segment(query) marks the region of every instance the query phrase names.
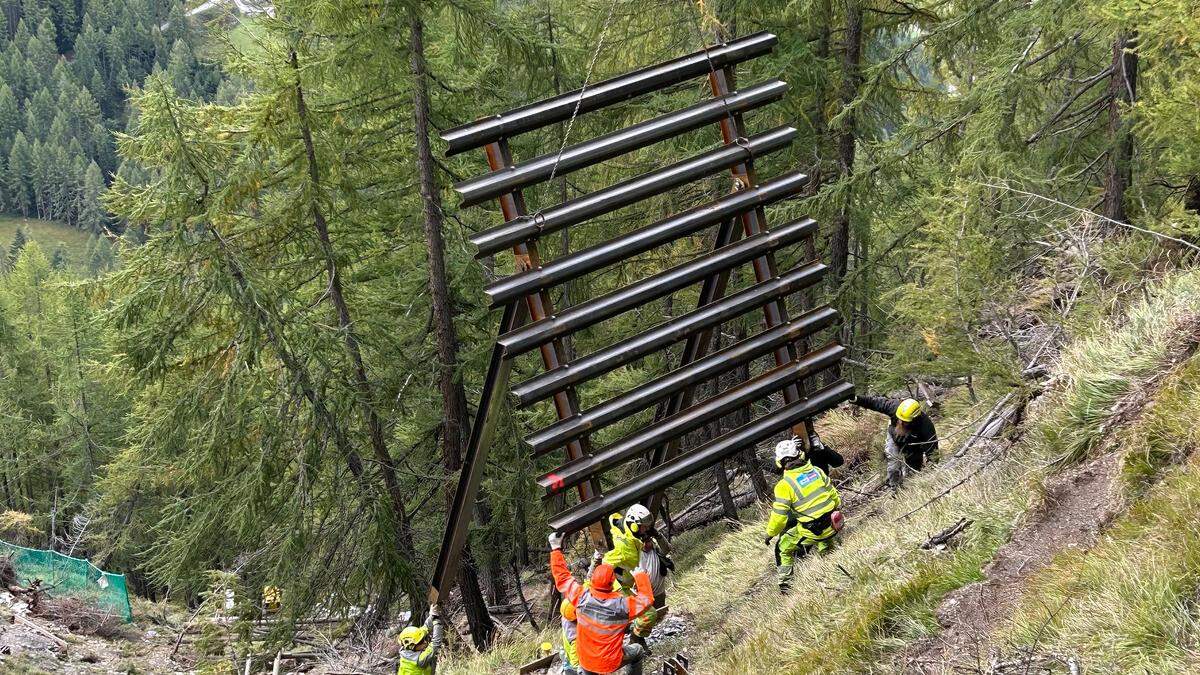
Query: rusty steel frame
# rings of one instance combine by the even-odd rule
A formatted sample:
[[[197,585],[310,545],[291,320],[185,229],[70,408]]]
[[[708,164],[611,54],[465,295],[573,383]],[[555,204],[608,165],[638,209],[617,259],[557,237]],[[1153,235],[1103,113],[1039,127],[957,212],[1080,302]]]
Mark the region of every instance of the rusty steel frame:
[[[780,99],[788,85],[773,79],[738,92],[733,87],[735,65],[768,53],[778,41],[770,33],[758,33],[443,132],[448,155],[482,147],[490,171],[455,185],[466,206],[497,198],[504,223],[470,236],[480,258],[512,248],[515,272],[486,288],[489,305],[504,310],[433,577],[430,602],[445,596],[453,585],[494,431],[496,412],[509,389],[512,363],[517,356],[537,349],[545,372],[510,388],[521,406],[552,399],[558,421],[528,436],[535,457],[563,448],[565,464],[536,478],[550,500],[575,489],[580,500],[549,520],[556,529],[587,532],[594,547],[604,547],[603,515],[637,501],[647,501],[656,514],[665,489],[786,428],[809,442],[809,418],[851,396],[854,388],[839,380],[808,396],[804,381],[826,371],[836,374],[846,350],[835,342],[810,352],[808,340],[838,319],[831,307],[807,308],[802,316],[789,321],[785,298],[813,286],[827,271],[815,258],[816,223],[807,218],[768,230],[764,207],[799,194],[808,181],[801,173],[785,173],[759,184],[754,159],[787,147],[797,132],[784,126],[748,138],[742,114]],[[517,164],[508,146],[511,137],[706,75],[713,98]],[[723,144],[702,153],[530,214],[523,189],[717,122]],[[734,177],[735,190],[713,201],[632,230],[610,240],[543,263],[538,247],[539,237],[605,215],[726,170]],[[716,225],[712,252],[557,313],[550,299],[551,289]],[[699,282],[701,286],[696,309],[568,362],[563,340],[574,333]],[[677,369],[583,411],[575,387],[683,341]],[[746,409],[782,391],[784,406],[683,454],[678,453],[681,436],[734,412]],[[694,404],[696,386],[768,354],[776,366]],[[713,330],[761,307],[765,329],[711,355]],[[590,435],[598,429],[616,424],[661,401],[655,421],[593,453]],[[649,456],[651,468],[602,495],[600,474],[639,456]],[[775,252],[803,241],[808,259],[781,275],[776,272]],[[748,262],[754,271],[754,283],[726,297],[731,270]]]

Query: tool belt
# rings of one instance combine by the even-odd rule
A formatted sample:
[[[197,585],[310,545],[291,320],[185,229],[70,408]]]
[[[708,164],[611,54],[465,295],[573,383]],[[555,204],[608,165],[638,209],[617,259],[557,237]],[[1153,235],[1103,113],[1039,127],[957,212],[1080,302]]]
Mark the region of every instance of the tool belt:
[[[801,524],[806,529],[818,536],[832,527],[832,510],[814,520]]]

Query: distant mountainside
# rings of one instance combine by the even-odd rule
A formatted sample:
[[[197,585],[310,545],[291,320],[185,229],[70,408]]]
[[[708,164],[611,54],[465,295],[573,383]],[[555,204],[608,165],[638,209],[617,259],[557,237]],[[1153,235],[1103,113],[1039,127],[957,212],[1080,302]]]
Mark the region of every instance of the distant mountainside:
[[[47,0],[3,4],[2,23],[5,29],[0,44],[0,213],[62,222],[90,231],[121,229],[100,204],[100,196],[118,174],[137,182],[139,168],[122,163],[117,155],[114,132],[123,131],[129,116],[126,91],[157,70],[166,72],[179,95],[202,99],[214,96],[222,79],[218,67],[202,59],[204,33],[195,21],[186,18],[182,4],[161,0],[84,0],[78,5]],[[235,5],[249,13],[270,11],[258,5],[238,0]]]

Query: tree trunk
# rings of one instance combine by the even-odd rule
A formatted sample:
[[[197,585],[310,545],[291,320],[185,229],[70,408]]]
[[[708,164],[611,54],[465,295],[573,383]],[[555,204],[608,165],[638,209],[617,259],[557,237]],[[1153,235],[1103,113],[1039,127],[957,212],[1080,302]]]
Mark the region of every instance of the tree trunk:
[[[730,488],[729,480],[724,461],[716,464],[712,469],[713,479],[717,489],[723,511],[724,517],[733,521],[738,521],[737,508],[734,504]],[[704,426],[705,437],[701,440],[704,444],[722,435],[723,429],[722,418],[719,418]],[[720,385],[721,377],[716,377],[708,385],[709,397],[714,397],[720,395]],[[720,326],[715,330],[713,350],[715,352],[722,350]]]
[[[755,446],[751,443],[739,456],[740,461],[753,486],[755,494],[760,501],[770,501],[773,496],[773,489],[763,472],[757,457]],[[735,369],[732,386],[737,387],[751,379],[748,361]],[[748,406],[734,413],[735,426],[740,428],[751,423],[752,419],[752,409]],[[735,336],[735,341],[740,342],[746,339],[746,328],[744,323],[739,325],[738,331]]]
[[[1133,49],[1136,42],[1136,33],[1119,32],[1114,40],[1112,50],[1112,72],[1109,83],[1108,130],[1110,145],[1105,173],[1103,204],[1103,214],[1109,219],[1120,222],[1128,222],[1125,206],[1125,193],[1132,181],[1133,136],[1128,120],[1122,119],[1122,108],[1131,105],[1136,99],[1136,89],[1138,57]]]
[[[844,117],[837,137],[837,147],[840,177],[845,181],[852,175],[855,156],[856,132],[856,115],[844,111],[853,104],[859,93],[860,81],[860,63],[862,47],[862,32],[863,10],[859,0],[845,0],[846,28],[842,61],[840,95]],[[848,196],[840,207],[839,212],[834,219],[834,226],[830,246],[832,280],[840,284],[847,274],[850,245],[850,199]]]
[[[373,404],[375,398],[373,389],[367,376],[359,341],[343,291],[340,273],[332,245],[327,222],[315,198],[310,211],[326,269],[327,295],[334,310],[345,348],[352,365],[352,380],[367,429],[371,446],[390,504],[393,530],[399,559],[415,563],[416,559],[405,509],[405,500],[384,437],[382,423]],[[295,102],[298,125],[305,151],[309,178],[314,196],[321,193],[321,182],[308,111],[301,82],[297,53],[292,49],[289,59],[295,75]],[[424,613],[426,600],[417,579],[422,576],[412,569],[409,574],[400,575],[415,616]]]
[[[462,384],[454,380],[458,346],[453,324],[453,310],[449,297],[441,205],[436,183],[436,174],[429,139],[429,103],[426,65],[424,55],[423,24],[419,16],[413,14],[410,19],[410,59],[413,78],[414,123],[419,184],[423,208],[424,232],[428,249],[430,294],[439,370],[439,388],[443,402],[443,456],[447,474],[457,473],[462,468],[462,452],[467,440],[467,403]],[[478,575],[468,542],[463,552],[458,573],[458,583],[474,644],[480,650],[487,649],[496,629],[480,589]],[[453,494],[448,490],[447,501],[452,504]]]
[[[730,520],[734,521],[738,520],[737,508],[734,503],[724,462],[721,462],[713,467],[714,479],[716,483],[724,517]]]

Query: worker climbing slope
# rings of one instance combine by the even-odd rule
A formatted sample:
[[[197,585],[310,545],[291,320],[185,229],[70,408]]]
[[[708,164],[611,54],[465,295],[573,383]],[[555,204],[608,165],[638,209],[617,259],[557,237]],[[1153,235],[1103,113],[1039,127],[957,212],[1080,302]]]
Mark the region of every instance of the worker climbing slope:
[[[590,582],[586,587],[572,577],[561,550],[563,535],[557,532],[548,536],[550,547],[550,566],[555,585],[565,600],[575,606],[577,634],[575,646],[583,673],[611,673],[626,665],[628,675],[641,675],[645,649],[639,643],[624,644],[624,637],[629,624],[653,604],[653,594],[649,578],[645,571],[635,567],[632,572],[637,594],[631,597],[623,595],[614,589],[615,573],[613,566],[606,563],[596,565],[590,576]]]
[[[839,493],[822,470],[812,465],[799,441],[793,439],[779,442],[775,448],[776,465],[783,470],[783,476],[775,485],[772,513],[767,523],[765,544],[769,544],[776,536],[775,552],[780,592],[787,593],[791,588],[795,560],[808,554],[814,547],[823,551],[842,526],[842,513],[837,510],[841,502]]]
[[[673,561],[669,558],[670,544],[658,531],[649,510],[641,504],[633,504],[624,516],[619,513],[612,514],[609,519],[613,547],[603,556],[602,561],[613,566],[617,574],[620,590],[627,595],[634,594],[635,588],[629,570],[640,568],[646,571],[651,583],[655,603],[634,621],[631,640],[644,646],[653,629],[664,617],[667,611],[665,590],[666,574],[674,568]]]
[[[894,489],[898,488],[910,471],[921,471],[925,464],[938,450],[938,438],[934,423],[918,401],[908,398],[902,400],[878,396],[856,396],[849,400],[854,405],[889,416],[890,420],[885,441],[885,457],[887,464],[887,484]]]
[[[438,652],[443,644],[444,625],[436,606],[433,606],[423,626],[409,626],[402,630],[397,639],[401,647],[397,671],[397,675],[431,675],[436,672]]]

